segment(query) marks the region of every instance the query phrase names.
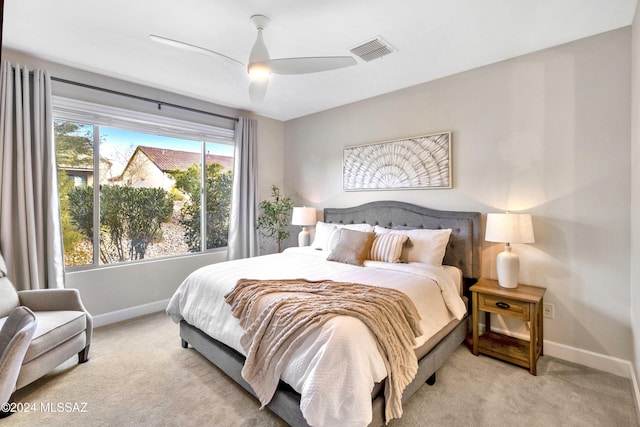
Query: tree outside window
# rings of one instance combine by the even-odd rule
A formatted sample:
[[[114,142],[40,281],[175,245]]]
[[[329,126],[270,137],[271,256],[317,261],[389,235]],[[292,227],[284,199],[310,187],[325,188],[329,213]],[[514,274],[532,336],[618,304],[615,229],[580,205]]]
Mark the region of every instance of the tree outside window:
[[[58,167],[61,216],[66,266],[108,264],[198,252],[202,250],[202,236],[206,236],[205,250],[227,246],[227,239],[233,158],[231,149],[223,144],[186,140],[57,119],[54,124]],[[206,220],[203,231],[200,209],[203,199],[206,204]],[[201,182],[201,162],[205,158],[205,182]],[[203,147],[218,154],[202,154]],[[99,215],[95,214],[93,205],[99,202]],[[97,152],[100,157],[96,163],[94,156]]]

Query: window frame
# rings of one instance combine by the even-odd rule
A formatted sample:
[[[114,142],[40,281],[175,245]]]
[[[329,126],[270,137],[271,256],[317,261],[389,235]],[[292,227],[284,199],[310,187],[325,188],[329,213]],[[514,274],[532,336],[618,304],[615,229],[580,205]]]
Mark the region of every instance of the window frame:
[[[94,187],[93,202],[94,242],[99,242],[100,234],[100,220],[100,191],[96,191],[100,170],[100,126],[123,129],[130,131],[191,140],[200,144],[201,164],[205,165],[207,143],[214,143],[235,146],[235,130],[191,121],[90,102],[59,96],[53,96],[52,121],[61,120],[69,121],[93,126],[93,171],[98,180],[94,180]],[[206,209],[200,209],[201,239],[201,247],[199,251],[192,253],[171,255],[134,261],[100,264],[99,259],[100,244],[93,244],[93,259],[91,264],[72,266],[64,266],[65,270],[70,272],[105,268],[150,262],[165,259],[196,256],[209,252],[218,252],[228,249],[224,247],[207,249],[206,234]],[[206,206],[206,193],[204,189],[206,174],[206,167],[201,167],[201,195],[200,206]]]

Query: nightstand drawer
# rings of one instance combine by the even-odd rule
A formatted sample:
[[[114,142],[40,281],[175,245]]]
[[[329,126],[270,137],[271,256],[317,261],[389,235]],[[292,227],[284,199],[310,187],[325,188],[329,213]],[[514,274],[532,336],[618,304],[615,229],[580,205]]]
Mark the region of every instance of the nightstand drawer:
[[[479,304],[478,309],[484,311],[508,316],[518,318],[522,320],[529,320],[530,316],[529,309],[530,305],[529,303],[500,296],[481,294],[478,295],[479,299]]]

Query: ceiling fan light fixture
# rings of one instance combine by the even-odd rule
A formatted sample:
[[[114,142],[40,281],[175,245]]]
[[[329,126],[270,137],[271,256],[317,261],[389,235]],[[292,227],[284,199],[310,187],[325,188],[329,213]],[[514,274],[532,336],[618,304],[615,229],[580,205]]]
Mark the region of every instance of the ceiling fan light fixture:
[[[255,26],[257,30],[256,40],[250,52],[247,62],[243,63],[219,52],[188,43],[160,36],[150,35],[151,39],[156,42],[163,43],[170,46],[210,55],[227,60],[237,65],[248,74],[251,81],[249,85],[249,98],[254,103],[261,103],[265,98],[271,74],[281,74],[285,75],[314,73],[339,69],[355,65],[357,61],[351,56],[296,57],[271,59],[263,38],[263,31],[269,23],[269,18],[263,15],[254,15],[249,19]]]
[[[265,79],[269,77],[271,73],[268,63],[269,59],[269,54],[262,36],[262,27],[258,27],[258,32],[256,40],[250,52],[247,70],[252,79]]]
[[[267,63],[263,62],[253,62],[248,67],[248,73],[252,79],[260,80],[265,79],[269,77],[271,73],[270,69]]]

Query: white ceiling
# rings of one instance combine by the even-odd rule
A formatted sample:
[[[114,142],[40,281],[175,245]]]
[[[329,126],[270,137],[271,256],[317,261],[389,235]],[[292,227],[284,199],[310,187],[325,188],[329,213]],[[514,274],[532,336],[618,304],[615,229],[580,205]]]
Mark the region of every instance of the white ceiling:
[[[552,46],[630,25],[638,0],[395,0],[179,0],[5,0],[5,11],[3,41],[5,47],[66,65],[162,89],[281,120],[287,120],[371,97]],[[272,20],[263,33],[271,58],[306,56],[333,56],[350,54],[349,49],[379,35],[398,50],[392,54],[367,63],[358,59],[357,66],[320,73],[301,75],[272,75],[265,101],[260,105],[251,104],[248,94],[249,79],[238,66],[214,57],[158,44],[149,39],[149,34],[157,34],[215,50],[246,64],[257,31],[249,19],[253,14],[264,14]]]

